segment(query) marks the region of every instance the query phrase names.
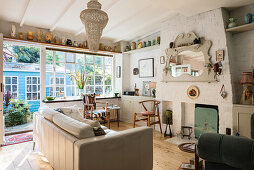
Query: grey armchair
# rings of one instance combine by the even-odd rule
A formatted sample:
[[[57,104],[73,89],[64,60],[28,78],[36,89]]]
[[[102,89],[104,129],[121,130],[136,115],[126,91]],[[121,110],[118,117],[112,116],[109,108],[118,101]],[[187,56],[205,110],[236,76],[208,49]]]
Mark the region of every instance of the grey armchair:
[[[197,155],[205,160],[205,170],[254,170],[254,140],[243,137],[240,137],[225,135],[211,133],[207,133],[200,136],[197,147]],[[253,117],[252,120],[253,122]]]

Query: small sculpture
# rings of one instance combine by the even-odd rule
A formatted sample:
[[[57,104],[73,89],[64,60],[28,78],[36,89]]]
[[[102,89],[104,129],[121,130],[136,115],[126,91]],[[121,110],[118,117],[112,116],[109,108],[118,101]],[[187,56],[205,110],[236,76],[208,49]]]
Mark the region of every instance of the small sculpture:
[[[66,45],[71,46],[72,46],[72,41],[69,39],[66,40]]]
[[[134,96],[139,96],[139,89],[136,88],[136,84],[135,82],[134,92]]]
[[[138,49],[143,48],[143,43],[141,41],[138,45]]]
[[[133,42],[131,44],[131,50],[135,50],[136,48],[136,44],[137,43]]]
[[[170,42],[170,43],[169,47],[172,48],[174,47],[174,42]]]
[[[195,40],[194,38],[193,44],[201,44],[201,39],[200,38],[196,38]]]
[[[78,47],[78,42],[76,41],[74,41],[73,45],[76,47]]]
[[[47,43],[51,43],[53,35],[50,33],[45,33],[45,40]]]
[[[19,32],[19,38],[22,39],[24,38],[24,36],[23,32]]]
[[[41,41],[42,37],[41,39],[42,34],[41,36],[41,31],[40,28],[37,32],[37,41],[40,42],[41,42]]]
[[[62,45],[66,45],[66,38],[64,36],[62,39]]]
[[[229,21],[228,28],[232,28],[237,26],[236,21],[236,19],[234,18],[229,18]]]
[[[11,37],[15,38],[16,36],[16,29],[15,25],[12,25],[11,30]]]

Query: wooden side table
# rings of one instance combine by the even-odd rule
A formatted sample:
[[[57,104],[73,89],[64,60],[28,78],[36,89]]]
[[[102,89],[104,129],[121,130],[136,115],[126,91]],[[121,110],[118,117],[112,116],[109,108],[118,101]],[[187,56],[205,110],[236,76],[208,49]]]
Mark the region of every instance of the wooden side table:
[[[119,128],[120,116],[119,118],[119,113],[120,107],[115,105],[113,106],[108,106],[107,108],[109,112],[113,111],[115,114],[116,112],[118,125]],[[108,125],[110,126],[110,124]],[[110,122],[110,119],[109,120]],[[110,128],[111,127],[109,127],[109,128]]]

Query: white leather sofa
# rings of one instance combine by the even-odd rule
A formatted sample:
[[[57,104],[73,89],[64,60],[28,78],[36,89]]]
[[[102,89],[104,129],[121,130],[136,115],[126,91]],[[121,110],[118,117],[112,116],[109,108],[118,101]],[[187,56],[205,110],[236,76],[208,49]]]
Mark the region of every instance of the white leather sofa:
[[[102,126],[107,135],[87,137],[83,140],[78,138],[75,131],[81,131],[74,129],[82,125],[76,122],[78,124],[75,128],[73,125],[75,120],[62,114],[59,117],[65,116],[63,120],[59,123],[60,118],[53,121],[56,118],[52,116],[48,119],[40,113],[34,113],[34,139],[35,144],[48,160],[51,166],[56,170],[153,170],[153,130],[147,127],[143,127],[117,132],[108,129]]]

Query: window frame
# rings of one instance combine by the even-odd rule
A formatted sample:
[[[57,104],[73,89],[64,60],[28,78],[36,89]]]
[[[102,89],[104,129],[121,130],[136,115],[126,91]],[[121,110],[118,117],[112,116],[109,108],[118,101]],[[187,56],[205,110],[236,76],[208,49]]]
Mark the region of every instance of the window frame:
[[[17,99],[19,95],[19,76],[3,76],[4,91],[4,95],[5,95],[7,91],[6,90],[6,85],[5,78],[7,77],[11,77],[11,84],[7,84],[10,85],[11,85],[11,95],[13,92],[13,88],[12,87],[13,85],[17,85],[17,97],[14,99]],[[12,84],[12,78],[15,77],[17,78],[17,84]]]
[[[94,69],[92,74],[91,77],[93,77],[93,85],[85,85],[84,89],[83,90],[84,94],[90,92],[85,89],[88,87],[94,87],[94,91],[91,93],[94,93],[97,86],[98,87],[102,87],[102,92],[101,96],[106,97],[113,96],[114,88],[114,57],[112,56],[96,54],[83,53],[72,51],[65,51],[54,49],[46,49],[46,51],[51,51],[53,56],[53,57],[52,61],[47,60],[47,54],[46,52],[45,68],[48,63],[52,64],[53,68],[52,72],[45,71],[46,75],[45,76],[47,79],[47,75],[51,75],[50,79],[54,78],[53,79],[53,84],[45,85],[45,89],[49,88],[53,88],[53,96],[59,97],[63,97],[74,98],[80,96],[79,89],[78,90],[75,80],[74,83],[75,84],[67,85],[67,76],[74,72],[67,73],[66,66],[68,64],[73,64],[74,66],[75,71],[77,70],[78,66],[82,66],[83,67],[85,72],[86,72],[86,66],[93,66]],[[64,96],[57,96],[56,86],[57,88],[56,81],[57,75],[63,76],[64,78]],[[57,63],[64,64],[64,72],[62,73],[57,73],[56,70]],[[63,52],[64,54],[64,60],[56,61],[56,53],[58,52]],[[77,55],[80,55],[79,54],[83,55],[84,59],[84,63],[81,64],[77,63]],[[102,62],[104,62],[100,65],[95,64],[95,57],[98,56],[102,57]],[[100,75],[96,75],[95,72],[95,67],[97,66],[102,67],[102,74]],[[96,85],[96,81],[95,77],[98,76],[102,76],[102,84],[100,85]],[[74,86],[74,96],[67,96],[67,88],[70,87],[72,91]],[[69,53],[73,54],[74,62],[67,62],[67,57],[68,53]],[[88,56],[92,56],[93,58],[93,64],[87,63],[86,58]],[[108,76],[112,77],[111,78],[111,84],[106,86],[105,79]],[[110,57],[111,59],[111,63],[110,65],[106,65],[105,61],[105,57]],[[106,87],[110,87],[112,89],[110,94],[106,96]],[[106,71],[106,66],[110,66],[111,70],[110,74],[106,74],[105,69]],[[47,95],[47,89],[46,91],[46,97]],[[73,93],[71,90],[71,94]]]
[[[40,76],[25,76],[25,100],[28,101],[40,101],[41,99],[41,77]],[[31,93],[31,95],[36,92],[32,92],[32,88],[31,87],[31,92],[27,92],[27,85],[32,85],[30,86],[35,85],[37,86],[37,93],[36,91],[37,95],[37,100],[28,100],[27,97],[27,93]],[[34,84],[30,83],[32,84],[27,84],[27,78],[29,78],[30,77],[32,78],[35,77],[37,78],[37,84]],[[40,78],[40,83],[38,83],[38,78]],[[40,86],[40,90],[38,92],[38,86]],[[38,99],[38,94],[40,94],[40,99]],[[32,80],[31,81],[32,83]],[[32,99],[32,96],[31,97]]]

